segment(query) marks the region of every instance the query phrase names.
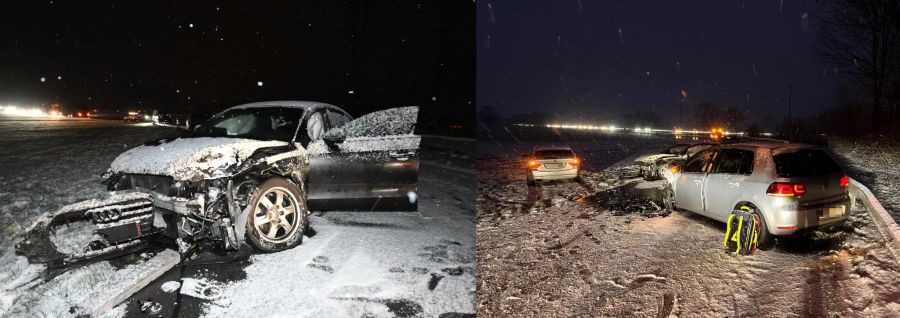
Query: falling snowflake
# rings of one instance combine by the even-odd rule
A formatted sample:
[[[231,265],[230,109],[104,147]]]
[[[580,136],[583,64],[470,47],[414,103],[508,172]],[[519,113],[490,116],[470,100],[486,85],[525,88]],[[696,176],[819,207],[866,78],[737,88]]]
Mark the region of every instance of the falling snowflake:
[[[623,28],[618,28],[618,33],[620,41],[620,45],[623,46],[625,46],[624,45]]]

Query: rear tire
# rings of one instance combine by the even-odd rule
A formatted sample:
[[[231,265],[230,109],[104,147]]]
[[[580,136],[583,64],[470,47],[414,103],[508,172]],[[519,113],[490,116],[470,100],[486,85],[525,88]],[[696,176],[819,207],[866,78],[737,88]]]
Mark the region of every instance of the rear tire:
[[[283,178],[273,177],[261,184],[254,195],[249,206],[249,214],[246,226],[246,237],[251,246],[257,250],[265,253],[287,250],[300,244],[303,236],[309,226],[308,213],[305,197],[299,188],[294,184]]]
[[[741,209],[743,205],[751,208],[754,212],[760,219],[760,229],[759,234],[757,240],[757,248],[761,250],[766,250],[771,249],[774,245],[774,235],[770,233],[767,227],[767,223],[763,215],[755,205],[747,203],[743,204],[739,204],[735,209]]]

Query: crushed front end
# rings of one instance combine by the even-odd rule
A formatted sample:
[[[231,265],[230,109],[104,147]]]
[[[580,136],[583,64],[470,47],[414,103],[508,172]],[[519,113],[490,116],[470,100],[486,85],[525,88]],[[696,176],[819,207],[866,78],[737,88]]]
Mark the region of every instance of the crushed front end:
[[[122,173],[108,176],[106,183],[110,191],[118,191],[125,190],[147,194],[155,213],[160,234],[175,241],[181,254],[186,257],[197,244],[211,244],[230,250],[236,250],[239,243],[234,231],[232,212],[228,202],[233,202],[229,197],[232,184],[230,179],[226,178],[192,181],[179,181],[167,176]]]

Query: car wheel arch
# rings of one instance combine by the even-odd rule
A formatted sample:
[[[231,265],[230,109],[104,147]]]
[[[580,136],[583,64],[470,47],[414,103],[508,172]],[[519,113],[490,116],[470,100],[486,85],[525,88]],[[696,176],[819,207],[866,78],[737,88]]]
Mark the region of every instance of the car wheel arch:
[[[734,207],[735,210],[741,209],[744,206],[748,206],[754,209],[758,214],[762,220],[766,227],[769,233],[773,233],[773,226],[770,222],[769,223],[764,211],[759,208],[759,205],[745,199],[740,199],[735,202]]]

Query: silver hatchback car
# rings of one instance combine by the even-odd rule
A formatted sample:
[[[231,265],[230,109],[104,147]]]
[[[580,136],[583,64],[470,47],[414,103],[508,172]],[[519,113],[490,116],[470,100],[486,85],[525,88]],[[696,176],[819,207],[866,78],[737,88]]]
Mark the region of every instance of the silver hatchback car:
[[[788,235],[801,230],[838,225],[848,218],[850,203],[846,187],[850,180],[825,150],[815,146],[799,144],[755,143],[741,143],[724,146],[716,146],[696,154],[680,165],[671,167],[674,175],[664,194],[664,200],[668,208],[679,208],[725,222],[732,211],[743,207],[755,210],[762,218],[762,230],[759,238],[760,246],[769,243],[773,235]]]

